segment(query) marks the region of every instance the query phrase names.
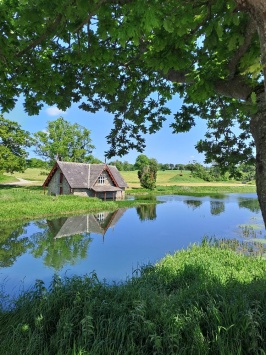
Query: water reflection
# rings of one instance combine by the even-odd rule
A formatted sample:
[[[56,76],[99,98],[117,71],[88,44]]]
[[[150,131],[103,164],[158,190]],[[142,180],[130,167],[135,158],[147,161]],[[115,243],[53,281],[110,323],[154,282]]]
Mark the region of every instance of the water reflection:
[[[239,198],[239,207],[242,208],[246,208],[253,212],[257,213],[261,211],[260,210],[259,201],[256,199],[247,199]]]
[[[210,200],[210,213],[213,215],[218,215],[224,212],[225,208],[224,202],[222,201],[214,200]],[[203,203],[203,201],[201,200],[188,199],[183,201],[186,205],[194,210],[201,207]]]
[[[44,265],[54,268],[56,270],[61,270],[66,264],[71,265],[75,265],[77,261],[87,258],[88,254],[88,248],[92,240],[90,236],[91,233],[99,234],[104,236],[108,228],[114,227],[117,222],[122,216],[126,209],[119,209],[114,212],[103,212],[95,214],[90,214],[75,216],[58,218],[41,222],[37,222],[39,227],[43,231],[32,234],[31,238],[33,242],[32,255],[36,258],[43,258]]]
[[[184,202],[187,206],[192,208],[193,210],[200,207],[201,206],[203,202],[199,200],[194,200],[190,199],[188,200],[184,200]]]
[[[114,227],[115,225],[122,216],[127,209],[119,209],[114,212],[102,212],[95,214],[89,214],[70,217],[58,220],[59,219],[47,221],[50,230],[53,230],[55,240],[56,239],[77,234],[87,234],[91,233],[100,234],[104,236],[108,228]]]
[[[15,223],[15,224],[11,223],[7,225],[2,224],[1,228],[0,249],[0,267],[9,267],[13,265],[16,261],[18,257],[24,254],[32,246],[32,242],[30,240],[27,236],[27,229],[28,223],[23,225]]]
[[[220,201],[210,201],[210,213],[213,215],[219,215],[225,211],[225,207],[224,202]]]
[[[157,218],[156,209],[156,204],[148,204],[146,205],[144,204],[137,207],[136,208],[137,213],[139,217],[140,221],[154,220]]]
[[[111,213],[104,212],[91,214],[36,221],[5,226],[1,226],[0,241],[0,282],[10,277],[14,286],[27,277],[29,286],[33,284],[35,279],[40,279],[50,281],[54,272],[63,275],[70,270],[72,274],[83,275],[95,270],[100,279],[114,280],[119,281],[131,276],[133,270],[144,264],[156,262],[168,253],[172,253],[179,249],[186,248],[192,243],[199,243],[204,236],[214,236],[220,239],[225,237],[229,239],[236,238],[243,241],[243,231],[250,231],[250,224],[261,223],[261,216],[256,195],[241,195],[233,194],[221,198],[177,196],[159,196],[159,200],[167,203],[141,205],[136,208],[120,209]],[[245,239],[256,238],[256,242],[264,238],[263,234],[258,234],[262,227],[258,225],[252,234],[245,234]]]
[[[257,198],[245,197],[238,197],[237,199],[239,208],[246,208],[250,210],[251,212],[258,213],[260,212],[260,207]],[[227,196],[225,195],[224,194],[223,199],[220,195],[218,200],[218,198],[208,199],[210,206],[210,213],[213,215],[219,215],[225,212],[225,204],[223,200],[226,200]],[[192,198],[184,198],[183,203],[193,210],[197,209],[203,206],[203,202],[205,201],[206,203],[206,198],[190,199]],[[172,196],[172,200],[175,200],[175,196]]]

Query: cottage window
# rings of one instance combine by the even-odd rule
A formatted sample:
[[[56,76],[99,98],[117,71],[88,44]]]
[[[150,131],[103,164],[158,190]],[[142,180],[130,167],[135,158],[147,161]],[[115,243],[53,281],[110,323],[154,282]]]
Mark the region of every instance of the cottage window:
[[[98,213],[97,216],[97,220],[99,221],[103,221],[104,219],[104,213]]]
[[[105,177],[102,175],[100,175],[98,179],[98,183],[100,184],[104,184],[105,180]]]
[[[60,173],[60,181],[59,179],[60,185],[63,181],[63,173]]]

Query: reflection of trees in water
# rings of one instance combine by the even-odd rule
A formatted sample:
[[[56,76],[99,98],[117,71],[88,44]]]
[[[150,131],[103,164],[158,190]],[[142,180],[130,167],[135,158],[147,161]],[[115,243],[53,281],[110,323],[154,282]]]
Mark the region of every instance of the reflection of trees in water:
[[[140,220],[142,221],[149,220],[154,220],[157,218],[156,211],[156,204],[144,204],[146,205],[141,205],[137,207],[136,206],[136,210]]]
[[[206,241],[211,245],[212,245],[225,249],[229,249],[241,254],[249,256],[265,256],[266,254],[266,245],[258,241],[258,242],[253,240],[251,241],[240,241],[236,239],[226,239],[206,238]]]
[[[86,259],[88,247],[92,239],[82,235],[76,235],[55,240],[51,234],[45,232],[43,233],[35,233],[32,237],[34,241],[34,246],[32,252],[33,256],[37,258],[43,257],[44,261],[44,264],[57,270],[59,270],[66,264],[74,265],[77,261],[77,259]]]
[[[26,234],[28,230],[25,228],[29,225],[28,223],[24,224],[19,223],[10,223],[1,226],[0,243],[0,267],[8,267],[12,266],[18,257],[24,254],[27,250],[31,248],[32,244]]]
[[[220,201],[210,201],[210,211],[212,215],[218,215],[224,212],[225,208],[224,202]]]
[[[240,198],[238,202],[239,206],[239,208],[245,208],[249,209],[252,212],[256,213],[260,212],[259,200],[258,202],[258,200],[254,198],[246,199],[242,199]]]
[[[94,233],[104,235],[108,228],[113,227],[122,216],[126,209],[119,209],[113,212],[105,212],[101,213],[68,217],[64,217],[48,220],[41,220],[32,222],[37,228],[38,232],[28,236],[26,227],[30,224],[24,224],[18,223],[14,224],[2,225],[0,237],[0,267],[8,267],[14,264],[17,258],[25,253],[29,250],[34,257],[43,259],[44,264],[57,270],[59,270],[66,264],[74,265],[78,259],[86,259],[88,248],[91,241],[90,233]]]
[[[43,231],[35,233],[30,237],[33,243],[32,253],[34,257],[39,258],[43,256],[44,264],[57,270],[59,270],[66,264],[74,265],[78,259],[85,259],[87,255],[88,246],[92,240],[89,236],[89,233],[82,234],[69,236],[57,239],[54,239],[56,233],[62,224],[68,218],[62,218],[51,221],[46,221],[50,224],[45,223],[42,225],[38,222],[38,227],[43,229]]]
[[[186,205],[194,210],[197,208],[198,208],[202,205],[202,201],[198,200],[194,200],[190,199],[189,200],[185,200],[183,201]]]

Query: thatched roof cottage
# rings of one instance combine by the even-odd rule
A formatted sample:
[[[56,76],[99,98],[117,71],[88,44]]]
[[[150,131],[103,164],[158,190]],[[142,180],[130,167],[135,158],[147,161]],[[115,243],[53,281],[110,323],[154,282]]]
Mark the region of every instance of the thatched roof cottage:
[[[123,199],[125,196],[125,188],[128,186],[115,166],[103,164],[90,164],[69,162],[57,161],[47,177],[43,185],[44,189],[48,188],[48,194],[56,195],[69,194],[92,197],[97,197],[103,199]]]

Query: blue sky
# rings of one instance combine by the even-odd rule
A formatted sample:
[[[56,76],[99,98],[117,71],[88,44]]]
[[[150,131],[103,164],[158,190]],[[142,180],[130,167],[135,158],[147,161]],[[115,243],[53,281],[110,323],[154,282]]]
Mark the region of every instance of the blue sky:
[[[19,99],[15,109],[9,113],[4,114],[4,117],[10,120],[18,122],[24,130],[34,133],[41,130],[45,130],[48,121],[52,121],[61,116],[66,120],[72,123],[76,123],[87,128],[91,131],[91,135],[92,143],[95,147],[93,155],[104,162],[104,152],[108,150],[108,146],[106,142],[106,138],[112,127],[113,118],[111,114],[101,111],[97,113],[89,113],[79,109],[78,105],[74,104],[65,112],[58,110],[56,106],[51,107],[45,106],[40,112],[38,116],[30,116],[25,113],[23,109],[22,99]],[[192,128],[190,132],[187,133],[173,134],[169,125],[172,121],[171,116],[164,124],[163,128],[155,134],[151,135],[146,135],[146,148],[144,152],[149,158],[155,158],[160,163],[171,163],[175,164],[179,163],[186,164],[194,160],[203,164],[204,159],[204,155],[197,152],[195,145],[199,139],[203,138],[206,131],[206,123],[202,120],[198,120],[196,126]],[[134,150],[122,157],[116,157],[110,160],[117,159],[134,163],[137,157],[140,153]],[[181,106],[181,100],[178,98],[169,102],[169,106],[175,113]],[[30,152],[30,157],[37,156],[32,152]]]

